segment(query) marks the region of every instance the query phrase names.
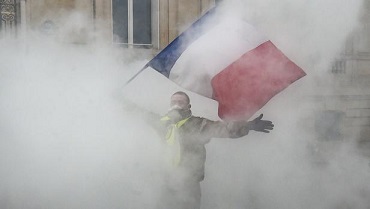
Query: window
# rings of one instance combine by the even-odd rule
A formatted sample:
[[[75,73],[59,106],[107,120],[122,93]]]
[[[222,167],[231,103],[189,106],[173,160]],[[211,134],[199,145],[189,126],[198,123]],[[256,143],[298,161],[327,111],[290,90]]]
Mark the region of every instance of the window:
[[[335,60],[332,64],[331,68],[331,72],[335,74],[342,74],[346,73],[346,60],[342,59],[339,59]]]
[[[151,0],[112,0],[113,31],[113,42],[119,44],[130,46],[140,46],[149,47],[152,45],[151,22]]]

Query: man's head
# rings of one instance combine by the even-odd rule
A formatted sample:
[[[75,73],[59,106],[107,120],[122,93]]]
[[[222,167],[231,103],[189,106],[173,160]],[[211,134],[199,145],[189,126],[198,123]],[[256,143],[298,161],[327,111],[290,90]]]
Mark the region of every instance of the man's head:
[[[189,110],[191,108],[189,96],[184,92],[180,91],[178,91],[171,96],[171,100],[170,105],[171,109],[176,109]]]

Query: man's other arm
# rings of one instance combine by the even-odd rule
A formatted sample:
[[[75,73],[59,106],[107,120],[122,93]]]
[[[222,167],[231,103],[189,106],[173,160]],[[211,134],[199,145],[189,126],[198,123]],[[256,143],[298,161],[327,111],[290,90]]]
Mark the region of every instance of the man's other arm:
[[[267,120],[262,120],[263,114],[251,121],[238,121],[232,122],[216,121],[212,121],[204,118],[200,127],[202,132],[205,137],[212,138],[238,138],[244,136],[248,134],[250,130],[267,133],[272,130],[274,126],[272,122]]]

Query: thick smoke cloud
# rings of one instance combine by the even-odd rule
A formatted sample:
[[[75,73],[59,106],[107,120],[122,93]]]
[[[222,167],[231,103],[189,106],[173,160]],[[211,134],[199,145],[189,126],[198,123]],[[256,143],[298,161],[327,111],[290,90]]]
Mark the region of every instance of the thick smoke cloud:
[[[142,63],[136,64],[131,55],[119,49],[97,45],[83,46],[56,43],[45,36],[43,40],[34,38],[31,33],[28,41],[5,39],[1,40],[1,64],[0,113],[1,117],[0,198],[1,208],[148,208],[156,191],[152,191],[155,180],[157,151],[155,142],[150,136],[154,134],[134,115],[124,109],[120,97],[120,91],[130,72],[128,68],[137,69]]]
[[[161,140],[153,129],[145,120],[141,111],[133,107],[125,98],[141,104],[149,111],[162,115],[168,109],[168,96],[179,88],[157,75],[147,72],[137,79],[136,84],[123,88],[124,82],[145,64],[149,56],[140,50],[134,52],[93,42],[93,38],[83,45],[69,44],[72,31],[84,24],[80,23],[59,26],[58,30],[62,35],[55,38],[31,32],[21,39],[4,38],[0,40],[0,132],[0,208],[154,208],[161,188]],[[370,189],[368,185],[370,175],[369,160],[359,154],[350,137],[340,141],[319,141],[316,136],[313,115],[318,108],[308,97],[318,91],[316,79],[325,77],[331,61],[340,51],[347,36],[358,24],[358,11],[362,1],[331,0],[327,1],[235,1],[223,1],[225,14],[237,14],[254,24],[272,40],[278,47],[307,72],[308,76],[294,84],[268,103],[262,110],[266,118],[274,121],[276,128],[271,134],[252,133],[248,136],[237,140],[214,139],[207,146],[206,178],[202,185],[202,208],[368,208]],[[217,104],[191,94],[194,114],[217,119],[215,111]],[[330,92],[330,87],[318,90]],[[162,94],[155,89],[165,89]]]
[[[273,120],[276,126],[274,131],[270,135],[251,134],[244,139],[235,142],[215,140],[208,146],[207,177],[204,183],[204,208],[367,208],[369,204],[368,198],[370,188],[366,183],[369,179],[370,170],[368,164],[369,160],[359,154],[355,144],[355,135],[348,136],[331,141],[327,141],[319,137],[314,121],[321,107],[313,101],[311,95],[324,94],[329,94],[335,90],[331,86],[331,78],[328,74],[332,60],[343,50],[346,38],[358,26],[359,12],[362,1],[349,2],[345,1],[306,1],[302,2],[284,1],[230,1],[223,4],[226,9],[226,14],[238,15],[252,22],[272,40],[281,50],[306,71],[308,75],[290,87],[273,99],[261,110],[269,119]],[[330,123],[334,119],[326,118]]]

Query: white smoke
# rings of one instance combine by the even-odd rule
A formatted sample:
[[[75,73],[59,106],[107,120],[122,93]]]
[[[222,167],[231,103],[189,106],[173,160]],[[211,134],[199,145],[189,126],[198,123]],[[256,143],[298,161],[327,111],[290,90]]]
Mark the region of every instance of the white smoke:
[[[79,45],[61,44],[52,40],[34,38],[30,32],[30,37],[24,41],[9,39],[1,39],[0,66],[0,134],[0,208],[7,208],[134,208],[149,208],[145,205],[153,205],[155,191],[153,191],[157,169],[156,162],[158,146],[150,128],[130,112],[124,109],[120,94],[123,84],[130,74],[130,69],[135,70],[141,66],[143,61],[137,62],[131,59],[132,55],[126,51],[102,45]]]
[[[290,58],[303,68],[308,75],[294,84],[271,100],[261,111],[265,113],[265,117],[272,120],[275,124],[275,129],[272,133],[265,135],[253,133],[242,139],[232,142],[228,141],[214,140],[208,145],[207,176],[203,186],[203,208],[367,208],[370,203],[368,199],[370,188],[367,182],[370,176],[369,159],[361,156],[355,145],[355,136],[329,141],[321,140],[315,132],[315,114],[322,109],[314,101],[312,95],[319,95],[334,91],[328,74],[332,60],[343,50],[346,39],[351,32],[358,26],[359,12],[362,1],[349,2],[345,1],[306,1],[302,2],[286,1],[225,1],[223,5],[227,11],[240,16],[255,24],[258,29],[262,31]]]
[[[24,40],[0,39],[0,135],[0,208],[155,208],[161,186],[160,153],[161,149],[160,140],[153,128],[145,122],[140,111],[131,108],[122,95],[123,84],[147,62],[147,55],[141,51],[131,51],[100,44],[89,37],[88,44],[76,45],[65,43],[76,40],[80,43],[80,35],[77,39],[63,38],[83,25],[79,22],[57,28],[62,35],[56,38],[38,35],[31,31]],[[260,111],[277,126],[271,134],[252,133],[248,136],[236,140],[214,139],[207,146],[206,178],[202,185],[202,208],[368,208],[370,189],[368,185],[370,174],[367,159],[358,154],[350,139],[346,143],[320,142],[315,138],[312,112],[316,111],[316,106],[303,98],[314,93],[315,78],[325,76],[330,63],[339,52],[347,36],[357,25],[358,9],[361,5],[361,1],[332,0],[328,1],[224,1],[225,10],[239,14],[260,29],[285,53],[309,74],[272,100]],[[161,76],[147,72],[136,80],[141,85],[125,88],[132,100],[146,105],[149,110],[162,115],[168,108],[169,95],[179,89]],[[215,119],[216,104],[191,94],[194,114]],[[166,89],[163,93],[157,93],[156,88]]]

